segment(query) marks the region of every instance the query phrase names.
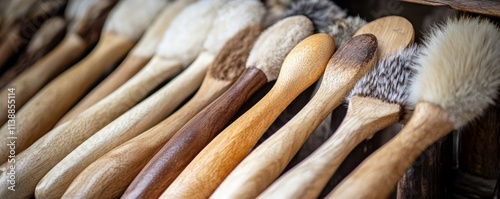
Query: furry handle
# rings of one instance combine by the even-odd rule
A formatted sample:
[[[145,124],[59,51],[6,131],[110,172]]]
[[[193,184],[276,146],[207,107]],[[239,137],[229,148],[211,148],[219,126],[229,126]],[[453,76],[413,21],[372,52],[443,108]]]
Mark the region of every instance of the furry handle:
[[[329,198],[375,198],[380,199],[387,198],[402,176],[420,154],[424,150],[433,143],[453,130],[453,125],[449,122],[447,113],[438,106],[426,102],[422,102],[417,105],[412,117],[402,131],[394,138],[373,154],[364,161],[327,196]]]
[[[265,75],[260,70],[253,68],[248,68],[232,87],[220,97],[195,116],[179,130],[171,140],[164,145],[145,167],[131,184],[123,196],[123,198],[152,197],[159,197],[161,194],[199,152],[222,130],[247,99],[267,82]]]
[[[282,176],[267,189],[259,198],[274,198],[278,197],[295,198],[314,198],[318,197],[325,185],[348,154],[360,143],[364,140],[373,136],[373,134],[387,126],[396,123],[399,119],[400,109],[399,105],[385,103],[379,100],[374,99],[357,97],[356,96],[351,99],[346,116],[342,123],[334,134],[311,155],[295,167]]]
[[[286,58],[277,81],[269,93],[248,111],[229,126],[206,147],[185,169],[163,194],[163,198],[175,197],[186,198],[205,198],[212,194],[212,193],[222,181],[250,151],[255,145],[258,140],[282,111],[292,102],[294,98],[316,81],[323,72],[329,59],[333,53],[335,45],[332,38],[325,34],[316,34],[305,39],[292,49]]]

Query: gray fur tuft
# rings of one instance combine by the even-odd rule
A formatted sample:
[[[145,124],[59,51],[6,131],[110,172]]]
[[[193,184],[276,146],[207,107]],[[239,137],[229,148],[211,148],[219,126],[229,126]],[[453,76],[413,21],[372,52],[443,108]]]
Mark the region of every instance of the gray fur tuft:
[[[374,67],[358,81],[351,92],[346,99],[348,102],[352,96],[361,96],[379,99],[385,102],[398,104],[406,110],[411,110],[412,108],[409,102],[409,85],[410,79],[415,72],[415,60],[419,54],[419,47],[416,45],[404,49],[400,49],[397,53],[379,61],[375,67]]]
[[[347,16],[347,13],[331,1],[327,0],[297,0],[296,2],[292,3],[290,7],[286,12],[286,16],[303,15],[309,18],[313,23],[317,32],[325,33],[328,32],[329,27],[332,26],[335,21],[343,18]]]
[[[340,19],[336,21],[332,22],[334,23],[328,27],[325,33],[326,33],[333,37],[336,43],[336,47],[338,48],[342,45],[348,40],[351,39],[358,29],[367,24],[367,22],[358,16],[354,17],[350,16],[348,18]]]
[[[448,19],[445,24],[437,27],[431,32],[427,39],[419,57],[416,61],[416,73],[412,81],[410,99],[414,104],[423,101],[438,105],[446,111],[450,120],[456,130],[482,114],[489,105],[493,104],[500,86],[500,28],[486,20],[482,20],[478,18],[462,18],[460,19]]]

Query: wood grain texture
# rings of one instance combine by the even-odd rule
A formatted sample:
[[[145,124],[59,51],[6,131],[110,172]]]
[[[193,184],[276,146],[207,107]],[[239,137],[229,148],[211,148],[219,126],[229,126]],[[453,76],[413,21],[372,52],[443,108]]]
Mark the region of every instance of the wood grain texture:
[[[122,198],[135,198],[139,197],[144,198],[155,197],[159,197],[164,190],[168,187],[189,163],[226,125],[243,104],[252,95],[267,82],[266,76],[260,70],[253,68],[247,68],[231,88],[216,100],[197,114],[179,130],[171,140],[165,144],[149,162],[130,185],[124,194]]]
[[[377,40],[374,35],[363,35],[357,37],[336,52],[328,63],[322,82],[317,93],[304,108],[270,138],[263,143],[238,165],[235,169],[224,181],[218,188],[211,197],[214,198],[254,198],[263,191],[275,180],[294,156],[313,131],[334,108],[341,104],[345,97],[352,88],[356,82],[364,73],[370,69],[376,60]],[[347,54],[340,51],[348,51]]]
[[[98,159],[81,172],[70,185],[64,196],[83,198],[113,198],[121,196],[128,186],[141,170],[161,147],[185,124],[194,116],[228,89],[242,72],[242,70],[235,70],[238,68],[244,69],[244,61],[250,49],[249,47],[241,58],[242,62],[231,59],[232,70],[224,69],[226,70],[214,70],[222,67],[213,67],[217,64],[224,64],[217,60],[220,56],[220,52],[216,60],[205,76],[205,78],[198,92],[183,106],[177,111],[162,122],[143,133],[114,149]],[[221,75],[231,71],[231,74]],[[107,184],[107,186],[100,186],[103,184]]]
[[[177,61],[166,60],[158,58],[152,60],[150,67],[146,67],[139,73],[116,91],[74,119],[53,129],[43,137],[38,140],[23,153],[16,157],[16,168],[24,173],[17,176],[19,180],[31,186],[30,191],[34,192],[35,187],[40,180],[45,175],[62,159],[83,142],[100,129],[133,106],[145,96],[161,82],[164,77],[172,76],[182,70],[181,64]]]
[[[417,105],[412,117],[400,133],[389,142],[370,156],[352,173],[333,190],[328,196],[328,198],[386,198],[391,192],[402,176],[419,155],[430,145],[450,132],[453,127],[446,112],[437,106],[426,102],[420,102]]]
[[[6,88],[14,88],[22,93],[16,96],[16,107],[20,108],[44,86],[55,77],[63,71],[73,61],[82,55],[87,47],[83,40],[76,35],[71,34],[66,36],[62,42],[52,51],[50,53],[27,70],[22,73],[0,91],[3,96],[7,95]],[[0,100],[0,110],[5,113],[7,110],[7,102],[4,100]],[[0,114],[0,123],[4,124],[7,119],[6,114]]]
[[[324,187],[333,174],[351,151],[360,143],[364,140],[371,137],[378,131],[389,125],[398,122],[401,111],[400,105],[386,103],[380,100],[355,96],[351,98],[346,116],[341,124],[334,134],[311,155],[295,167],[283,175],[258,197],[261,198],[285,197],[290,198],[316,198]]]
[[[402,17],[396,16],[389,16],[387,17],[379,18],[367,24],[357,31],[354,35],[357,35],[369,33],[373,34],[379,38],[384,38],[378,40],[379,49],[385,49],[383,50],[379,50],[379,57],[383,58],[396,53],[401,48],[409,46],[414,40],[414,30],[412,24],[406,19]]]
[[[76,105],[58,121],[57,126],[72,119],[108,95],[124,84],[128,80],[133,76],[147,64],[151,59],[147,57],[133,56],[127,56],[127,57],[118,68],[114,70],[112,74],[111,74],[96,87],[88,94]]]
[[[487,15],[496,17],[500,17],[500,2],[495,0],[401,0],[403,1],[420,4],[426,5],[437,6],[448,6],[456,10]]]
[[[222,181],[251,150],[265,131],[293,99],[316,81],[323,72],[329,59],[333,53],[335,44],[332,38],[325,34],[317,34],[308,37],[295,46],[287,56],[284,62],[276,83],[266,96],[248,111],[229,126],[223,131],[199,153],[162,195],[161,198],[208,198]]]
[[[150,128],[165,118],[173,112],[177,106],[198,89],[203,79],[204,74],[215,57],[209,53],[202,53],[188,68],[162,88],[149,97],[126,112],[98,131],[82,143],[50,170],[39,183],[36,188],[36,195],[38,198],[53,197],[60,197],[59,193],[63,193],[77,175],[95,160],[116,147]]]
[[[113,35],[103,34],[102,43],[88,56],[69,70],[52,81],[26,104],[17,114],[17,122],[24,124],[19,125],[16,132],[17,139],[16,146],[17,152],[21,152],[42,136],[49,131],[68,109],[77,102],[84,93],[106,69],[120,59],[130,50],[134,43],[126,38],[120,37]],[[1,154],[7,154],[2,146]],[[6,126],[1,128],[6,131]]]
[[[232,87],[208,107],[198,113],[185,125],[190,127],[169,128],[171,130],[165,130],[168,134],[172,133],[176,134],[174,138],[166,144],[147,166],[143,170],[125,193],[123,198],[149,197],[159,197],[161,194],[182,170],[194,157],[227,123],[243,103],[248,98],[263,85],[267,82],[266,76],[261,71],[254,68],[248,69],[243,72],[250,52],[261,31],[259,25],[252,25],[240,31],[227,42],[217,56],[212,67],[206,74],[214,80],[230,82],[237,81]],[[165,173],[165,175],[150,175],[149,172],[160,173]],[[213,125],[208,125],[214,121],[218,121]],[[203,135],[211,136],[207,139]],[[247,75],[240,76],[242,73]]]
[[[17,60],[14,65],[1,75],[0,80],[0,88],[4,87],[28,68],[35,64],[39,60],[42,58],[57,46],[63,39],[66,32],[66,26],[67,22],[61,17],[53,17],[45,22],[33,37],[33,38],[28,45],[25,52],[22,53]]]

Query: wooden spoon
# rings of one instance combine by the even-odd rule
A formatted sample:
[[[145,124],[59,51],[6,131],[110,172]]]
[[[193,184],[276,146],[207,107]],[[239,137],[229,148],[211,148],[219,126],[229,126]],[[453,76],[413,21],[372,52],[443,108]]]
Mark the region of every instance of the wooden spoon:
[[[281,168],[273,173],[273,178],[266,182],[267,184],[272,183],[284,169],[295,153],[289,154],[282,154],[288,151],[297,152],[301,146],[317,126],[316,117],[311,117],[311,115],[315,115],[322,119],[342,102],[344,98],[361,76],[357,77],[337,96],[335,90],[325,89],[327,90],[320,89],[310,102],[290,121],[283,127],[269,140],[269,144],[260,146],[269,153],[276,151],[281,152],[259,160],[253,159],[254,162],[265,162],[263,163],[253,163],[259,165],[261,176],[264,171],[265,166],[273,167],[272,162],[276,162],[283,157],[290,157],[280,162]],[[367,133],[366,137],[360,136],[359,142],[341,142],[351,147],[338,146],[338,141],[333,142],[337,151],[332,151],[331,147],[325,152],[319,154],[329,154],[322,156],[317,154],[318,149],[313,155],[316,159],[308,158],[282,176],[261,194],[259,198],[287,197],[294,198],[309,197],[313,198],[318,197],[324,187],[342,161],[357,144],[372,134]],[[378,48],[379,54],[387,55],[387,52],[391,52],[405,47],[412,43],[414,32],[411,23],[405,19],[401,17],[392,16],[378,19],[366,25],[356,33],[357,36],[361,32],[370,32],[375,35],[380,43],[391,44],[388,49],[386,45]],[[366,123],[383,126],[384,122],[390,123],[394,117],[397,122],[400,111],[399,107],[395,110],[393,104],[389,104],[388,108],[377,111],[370,111],[367,117],[372,119],[379,118],[383,118],[384,120],[371,123],[369,122],[360,122],[348,125],[352,129]],[[372,103],[372,101],[367,101],[362,105],[366,106],[381,107],[381,103]],[[332,138],[322,145],[320,149],[325,147],[325,145],[332,145],[331,141],[336,140],[337,131]],[[365,69],[368,69],[359,74],[362,75],[371,69],[371,65]],[[386,28],[381,29],[377,24],[384,24]],[[330,81],[338,79],[329,77]],[[405,23],[390,23],[392,22],[407,22]],[[336,106],[327,106],[334,103]],[[348,109],[348,115],[351,115]],[[295,145],[299,147],[292,148]],[[260,152],[255,155],[262,154]],[[256,175],[253,179],[257,179]],[[379,117],[382,115],[386,117]]]
[[[268,94],[249,110],[229,126],[223,131],[199,153],[162,195],[161,198],[168,198],[172,197],[181,198],[206,198],[213,192],[222,181],[251,150],[265,131],[293,99],[317,80],[323,72],[329,59],[333,53],[335,46],[333,39],[328,34],[317,34],[308,37],[295,46],[287,56],[284,62],[278,78],[275,84]]]
[[[47,20],[34,35],[32,39],[26,48],[26,51],[21,54],[14,65],[1,75],[0,80],[0,88],[2,88],[14,79],[20,74],[39,60],[53,49],[62,39],[66,31],[67,22],[61,17],[54,17]]]
[[[231,36],[249,25],[259,24],[265,11],[264,7],[258,1],[238,0],[223,5],[218,12],[218,16],[214,20],[209,33],[204,46],[205,50],[199,56],[188,69],[171,81],[168,84],[100,130],[89,138],[69,154],[60,162],[42,179],[37,187],[37,196],[39,191],[53,195],[53,192],[57,192],[64,191],[79,173],[95,160],[116,147],[152,127],[165,118],[174,111],[177,106],[198,89],[209,65],[211,65],[215,57],[220,50],[219,45],[213,45],[207,46],[206,43],[213,44],[219,42],[223,44],[227,42]],[[216,0],[214,5],[218,5],[223,1]],[[225,31],[224,35],[220,34],[221,30]]]
[[[268,29],[260,36],[253,48],[246,64],[247,68],[231,88],[215,101],[198,114],[179,130],[176,134],[155,156],[141,172],[127,190],[123,196],[127,198],[134,198],[143,195],[147,195],[153,197],[158,197],[199,152],[221,131],[244,102],[255,92],[267,82],[276,79],[281,65],[289,51],[301,40],[312,33],[312,22],[303,16],[287,18]],[[284,38],[293,38],[295,39],[281,40]]]
[[[102,197],[106,198],[117,197],[121,195],[139,172],[154,155],[162,145],[166,142],[187,122],[195,115],[229,88],[244,70],[244,66],[248,55],[254,42],[260,33],[260,26],[251,26],[243,30],[230,40],[216,57],[213,65],[209,68],[202,84],[197,93],[181,108],[162,122],[143,133],[114,149],[98,159],[90,165],[78,175],[65,192],[64,197],[72,197],[79,196],[83,194],[87,197]],[[144,198],[150,196],[152,192],[145,192],[140,197]],[[108,186],[97,186],[100,184],[108,184]]]
[[[61,124],[73,118],[102,99],[122,85],[147,64],[154,55],[156,49],[164,33],[170,25],[174,18],[187,6],[196,1],[197,0],[186,0],[182,1],[176,1],[174,2],[161,12],[153,23],[147,30],[136,46],[131,51],[119,67],[102,82],[88,94],[60,120],[57,125]]]
[[[24,94],[16,96],[16,110],[18,110],[45,85],[56,76],[62,72],[66,68],[75,60],[83,55],[87,49],[97,41],[105,19],[108,13],[118,0],[106,0],[104,1],[97,1],[93,4],[89,4],[84,10],[87,10],[87,15],[75,19],[74,25],[60,44],[46,56],[27,70],[22,73],[0,91],[0,95],[7,96],[7,88],[15,88]],[[6,111],[7,104],[6,100],[0,100],[0,110],[3,114],[0,114],[0,124],[4,124],[7,119]],[[4,154],[2,150],[0,150],[0,155]],[[71,14],[70,12],[66,17]]]

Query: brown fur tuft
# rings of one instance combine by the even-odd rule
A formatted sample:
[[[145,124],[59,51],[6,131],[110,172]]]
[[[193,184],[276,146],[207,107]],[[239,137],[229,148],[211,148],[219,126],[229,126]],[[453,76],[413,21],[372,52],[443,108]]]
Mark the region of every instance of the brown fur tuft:
[[[244,71],[246,62],[249,54],[256,40],[261,33],[261,29],[259,25],[253,25],[244,29],[239,32],[226,43],[220,52],[215,59],[213,65],[209,69],[209,74],[213,77],[217,79],[224,80],[233,80],[239,77],[242,72]]]

